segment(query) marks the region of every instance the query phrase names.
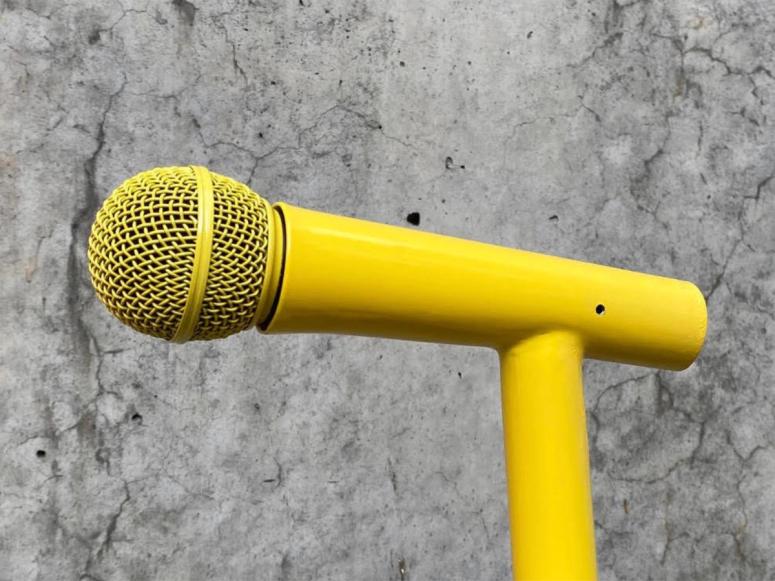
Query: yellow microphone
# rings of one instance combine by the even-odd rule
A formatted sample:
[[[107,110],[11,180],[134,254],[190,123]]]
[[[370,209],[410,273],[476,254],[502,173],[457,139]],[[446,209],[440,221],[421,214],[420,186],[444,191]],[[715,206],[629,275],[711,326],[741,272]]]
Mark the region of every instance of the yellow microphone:
[[[347,334],[492,347],[501,357],[504,425],[515,579],[594,579],[596,575],[593,526],[581,370],[583,357],[677,370],[688,367],[699,354],[705,338],[707,319],[704,297],[693,283],[328,214],[281,203],[271,205],[243,184],[198,166],[159,168],[140,173],[121,184],[98,211],[89,240],[88,263],[96,294],[114,316],[138,331],[175,342],[215,339],[254,327],[265,333],[313,332]]]

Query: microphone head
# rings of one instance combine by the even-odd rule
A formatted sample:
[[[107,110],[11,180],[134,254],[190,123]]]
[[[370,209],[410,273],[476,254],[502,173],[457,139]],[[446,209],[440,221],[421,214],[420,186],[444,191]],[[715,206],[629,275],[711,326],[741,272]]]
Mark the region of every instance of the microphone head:
[[[274,232],[273,209],[245,185],[201,167],[160,167],[140,173],[121,184],[106,200],[96,216],[88,242],[88,267],[97,296],[114,316],[137,331],[172,341],[203,340],[224,337],[256,325],[267,300],[261,301],[269,274]]]

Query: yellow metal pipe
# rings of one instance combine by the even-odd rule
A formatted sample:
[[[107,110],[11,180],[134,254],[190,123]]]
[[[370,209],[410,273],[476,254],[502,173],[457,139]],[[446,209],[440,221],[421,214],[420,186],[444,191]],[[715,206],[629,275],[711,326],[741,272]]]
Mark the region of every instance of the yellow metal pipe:
[[[596,577],[594,530],[588,460],[587,437],[582,382],[582,343],[577,335],[564,331],[554,331],[531,337],[501,352],[502,404],[514,580],[524,581],[593,581]]]
[[[554,329],[574,331],[582,340],[586,357],[671,369],[682,369],[692,362],[703,344],[707,315],[703,296],[694,284],[682,281],[333,215],[280,203],[275,206],[284,223],[284,265],[280,277],[273,277],[273,284],[281,288],[273,311],[261,327],[270,333],[301,332],[340,333],[505,348],[526,337]]]
[[[695,285],[682,281],[321,213],[281,203],[275,206],[278,237],[273,246],[274,266],[267,282],[266,313],[259,328],[268,333],[313,332],[349,334],[494,347],[501,355],[504,429],[515,580],[524,581],[588,581],[595,578],[594,536],[581,370],[583,357],[679,370],[690,365],[702,348],[707,324],[704,298]]]

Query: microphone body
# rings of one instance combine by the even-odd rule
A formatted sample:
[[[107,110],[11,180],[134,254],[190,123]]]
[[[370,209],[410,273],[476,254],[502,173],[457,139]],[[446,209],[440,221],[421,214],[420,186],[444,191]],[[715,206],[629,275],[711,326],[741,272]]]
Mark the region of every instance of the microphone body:
[[[98,212],[89,241],[89,268],[97,296],[117,318],[141,332],[173,341],[214,339],[254,327],[266,333],[338,333],[491,347],[498,350],[501,364],[504,440],[515,580],[595,580],[596,565],[582,376],[583,357],[677,370],[690,366],[702,348],[707,324],[705,301],[698,287],[688,282],[323,213],[280,203],[271,206],[244,185],[200,167],[170,167],[141,172],[118,187]]]
[[[266,333],[321,332],[493,347],[501,352],[526,338],[544,332],[563,330],[579,335],[586,357],[670,369],[683,369],[695,359],[704,341],[707,313],[702,293],[692,283],[424,232],[323,213],[279,203],[274,206],[276,225],[275,266],[269,285],[273,309],[259,326]]]

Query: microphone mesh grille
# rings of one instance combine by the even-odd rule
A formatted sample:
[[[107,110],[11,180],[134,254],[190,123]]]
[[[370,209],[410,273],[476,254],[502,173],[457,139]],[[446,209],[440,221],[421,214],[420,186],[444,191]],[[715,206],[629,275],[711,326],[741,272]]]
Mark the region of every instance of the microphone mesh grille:
[[[89,239],[88,252],[89,269],[97,296],[114,316],[137,331],[169,340],[174,336],[186,305],[193,268],[197,236],[198,199],[196,176],[190,167],[165,167],[140,173],[121,184],[108,198],[97,214]],[[203,340],[224,337],[250,327],[254,320],[265,278],[269,244],[269,214],[260,197],[243,184],[211,172],[214,194],[213,246],[206,287],[200,315],[191,340]]]

